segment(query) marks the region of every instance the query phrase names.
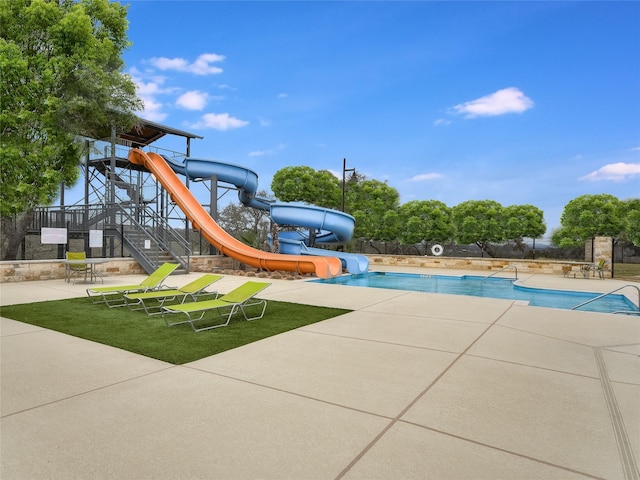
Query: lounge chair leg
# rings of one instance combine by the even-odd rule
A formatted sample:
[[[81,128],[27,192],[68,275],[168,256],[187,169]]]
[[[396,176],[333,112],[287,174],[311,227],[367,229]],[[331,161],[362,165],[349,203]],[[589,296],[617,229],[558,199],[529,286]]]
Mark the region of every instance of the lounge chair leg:
[[[227,316],[225,323],[218,324],[210,326],[200,328],[196,328],[193,322],[190,322],[193,329],[195,333],[212,329],[229,326],[230,320],[235,310],[235,304],[231,311]],[[204,315],[203,315],[199,318],[202,319]]]
[[[263,317],[266,310],[267,304],[266,300],[261,300],[257,302],[255,302],[250,304],[240,305],[240,309],[246,321],[250,321],[262,318]],[[252,317],[248,317],[245,311],[245,307],[249,307],[258,306],[262,305],[261,313],[258,315]]]

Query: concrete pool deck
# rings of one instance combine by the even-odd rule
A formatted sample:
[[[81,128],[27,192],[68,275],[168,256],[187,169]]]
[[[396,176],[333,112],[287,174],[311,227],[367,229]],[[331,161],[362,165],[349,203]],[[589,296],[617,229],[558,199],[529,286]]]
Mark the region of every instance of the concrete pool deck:
[[[12,320],[1,318],[1,479],[214,479],[376,479],[637,479],[640,456],[640,317],[528,307],[513,301],[310,283],[302,281],[272,280],[273,285],[259,296],[266,299],[347,308],[352,312],[191,363],[177,366]],[[86,286],[53,281],[0,284],[0,305],[85,296]],[[614,280],[574,279],[545,275],[525,275],[520,277],[531,286],[605,292],[627,283]],[[226,276],[215,285],[223,293],[246,281],[246,277]],[[105,277],[105,285],[137,283],[143,276]],[[171,284],[183,285],[200,274],[171,277]],[[409,272],[416,270],[393,267],[385,270]],[[215,330],[196,335],[215,335]]]

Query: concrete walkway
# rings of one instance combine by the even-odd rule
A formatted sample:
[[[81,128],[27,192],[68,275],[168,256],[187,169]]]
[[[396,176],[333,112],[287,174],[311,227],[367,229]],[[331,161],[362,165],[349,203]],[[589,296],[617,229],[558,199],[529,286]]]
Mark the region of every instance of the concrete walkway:
[[[184,365],[177,366],[37,327],[1,318],[1,476],[2,480],[52,479],[549,479],[637,479],[640,456],[640,317],[528,307],[512,301],[275,280],[261,296],[268,299],[349,308],[354,312]],[[50,281],[0,285],[0,305],[81,296],[86,286]],[[618,282],[537,275],[523,279],[527,284],[575,289],[614,289]],[[228,275],[215,285],[224,293],[247,279]],[[142,277],[107,277],[104,284],[137,283]],[[175,277],[174,284],[185,284],[199,274]],[[215,330],[197,335],[216,335]]]

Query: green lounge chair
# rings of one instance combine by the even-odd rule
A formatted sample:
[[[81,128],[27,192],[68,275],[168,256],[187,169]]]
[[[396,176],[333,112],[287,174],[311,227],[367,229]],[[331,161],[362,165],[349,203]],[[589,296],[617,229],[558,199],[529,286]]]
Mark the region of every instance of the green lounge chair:
[[[606,261],[606,259],[601,259],[597,265],[595,265],[595,270],[598,274],[600,279],[605,279]],[[595,276],[595,271],[594,274]]]
[[[206,274],[183,286],[176,289],[168,290],[150,291],[139,293],[128,293],[124,295],[125,302],[131,310],[139,310],[144,309],[148,315],[153,315],[162,313],[160,310],[164,303],[178,299],[183,304],[188,297],[195,301],[199,296],[207,294],[215,294],[217,299],[217,292],[207,292],[205,289],[215,282],[221,279],[222,275]]]
[[[65,273],[67,283],[70,282],[72,277],[74,278],[73,284],[75,285],[75,277],[79,276],[84,273],[84,282],[87,283],[87,274],[92,272],[91,266],[85,263],[75,263],[86,259],[86,252],[69,252],[71,251],[65,253],[67,262],[70,260],[74,263],[67,263]]]
[[[231,318],[236,311],[241,311],[246,321],[262,318],[265,312],[267,304],[266,300],[256,299],[253,297],[270,285],[270,283],[264,282],[259,282],[249,281],[217,299],[192,302],[177,305],[163,306],[162,311],[165,323],[170,326],[189,323],[195,332],[226,326],[228,325]],[[226,318],[224,323],[198,328],[193,323],[202,320],[206,312],[216,310],[218,315]],[[245,307],[262,306],[260,314],[248,318]],[[185,314],[188,319],[184,321],[169,323],[169,317],[174,314]]]
[[[88,288],[86,291],[93,304],[104,303],[111,307],[126,306],[124,295],[128,293],[139,292],[144,292],[152,290],[159,290],[165,280],[180,264],[164,263],[153,272],[143,281],[137,285],[112,286]]]

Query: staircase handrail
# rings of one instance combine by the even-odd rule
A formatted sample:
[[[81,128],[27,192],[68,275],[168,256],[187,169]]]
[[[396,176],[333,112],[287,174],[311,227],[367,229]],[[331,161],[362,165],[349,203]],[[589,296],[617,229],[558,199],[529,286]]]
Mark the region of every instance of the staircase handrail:
[[[632,284],[627,284],[610,291],[597,296],[582,303],[572,308],[571,310],[575,310],[583,306],[615,293],[629,287],[633,288],[637,291],[638,295],[638,304],[636,307],[640,312],[640,287]],[[623,311],[618,311],[614,313],[627,313]],[[634,314],[636,312],[628,312]]]
[[[86,204],[73,204],[75,205],[35,207],[34,211],[34,215],[29,228],[31,230],[39,230],[43,227],[58,227],[63,228],[69,226],[73,229],[82,226],[92,226],[105,221],[107,214],[107,210],[104,205]]]
[[[483,281],[496,275],[500,273],[509,268],[513,268],[515,271],[515,280],[519,279],[518,278],[518,271],[516,266],[511,264],[509,264],[497,271],[489,275],[482,278],[482,282]]]
[[[144,212],[144,218],[151,220],[152,225],[147,225],[138,221],[133,214],[129,212],[125,206],[120,204],[115,204],[116,211],[125,217],[130,225],[152,242],[157,244],[172,255],[185,269],[189,270],[189,258],[191,254],[191,250],[189,245],[186,240],[175,231],[168,223],[165,219],[149,208],[145,206],[139,209]],[[151,260],[144,250],[131,242],[130,247],[134,248],[140,256],[144,257]],[[177,252],[174,244],[181,248],[181,252]],[[157,234],[152,234],[149,229]]]

